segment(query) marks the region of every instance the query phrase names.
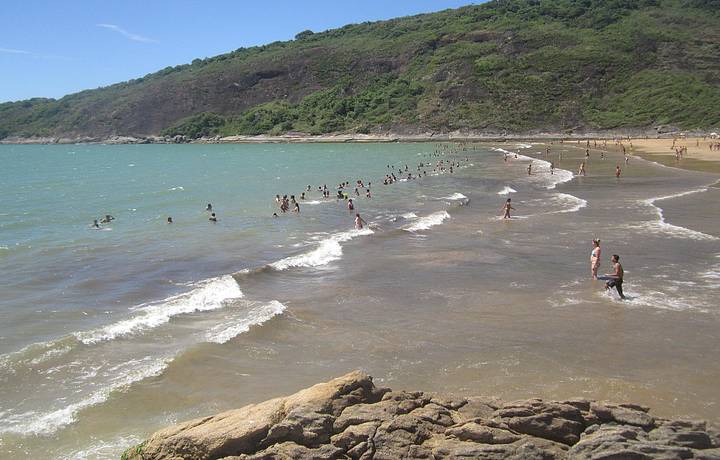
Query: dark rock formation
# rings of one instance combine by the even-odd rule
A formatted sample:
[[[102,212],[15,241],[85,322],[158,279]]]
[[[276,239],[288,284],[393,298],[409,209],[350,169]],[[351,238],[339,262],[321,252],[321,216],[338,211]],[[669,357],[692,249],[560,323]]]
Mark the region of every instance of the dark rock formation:
[[[354,372],[328,382],[319,384],[290,396],[191,421],[159,431],[145,442],[126,451],[122,458],[139,460],[162,459],[224,459],[229,460],[316,459],[388,460],[393,459],[525,459],[529,460],[572,459],[637,460],[646,459],[720,459],[720,433],[708,428],[704,422],[660,419],[649,415],[649,408],[631,404],[611,404],[579,399],[549,402],[538,399],[507,403],[494,398],[445,398],[421,392],[394,391],[374,387],[370,376]]]

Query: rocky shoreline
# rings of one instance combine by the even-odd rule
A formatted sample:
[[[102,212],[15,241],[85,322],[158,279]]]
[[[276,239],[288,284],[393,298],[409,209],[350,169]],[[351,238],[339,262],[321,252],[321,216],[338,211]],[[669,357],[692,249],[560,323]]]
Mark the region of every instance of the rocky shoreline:
[[[321,383],[292,395],[189,421],[157,432],[144,442],[127,450],[123,455],[123,460],[178,459],[223,459],[227,460],[300,459],[506,459],[720,459],[720,432],[700,421],[672,420],[652,416],[647,407],[631,404],[617,404],[580,399],[561,401],[544,401],[539,399],[511,402],[486,397],[452,398],[421,392],[396,391],[376,387],[369,375],[356,371],[325,383]]]
[[[649,129],[631,129],[611,131],[543,132],[510,133],[504,132],[472,132],[460,131],[445,133],[426,132],[422,133],[376,133],[372,134],[342,133],[319,135],[311,135],[304,133],[289,133],[281,135],[241,135],[222,137],[205,137],[197,139],[189,139],[184,136],[125,136],[117,135],[106,137],[34,137],[28,138],[12,136],[0,140],[0,144],[106,144],[110,145],[125,144],[239,144],[286,143],[362,143],[405,142],[492,142],[573,139],[611,139],[619,137],[632,137],[671,138],[681,133],[678,129],[671,127],[656,127]],[[700,132],[683,132],[684,135],[703,137],[708,133]]]

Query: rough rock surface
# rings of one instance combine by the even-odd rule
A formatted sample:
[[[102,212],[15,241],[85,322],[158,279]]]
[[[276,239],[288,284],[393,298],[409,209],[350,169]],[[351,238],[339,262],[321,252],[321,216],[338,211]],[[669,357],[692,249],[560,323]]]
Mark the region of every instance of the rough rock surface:
[[[519,459],[537,460],[568,459],[638,460],[651,459],[720,459],[720,433],[707,427],[704,422],[661,419],[650,415],[648,408],[631,404],[613,404],[580,399],[548,402],[536,399],[506,403],[494,398],[446,398],[422,392],[393,391],[375,387],[370,376],[357,371],[288,396],[190,421],[156,432],[147,441],[126,451],[123,458],[138,460],[163,459],[224,459],[228,460],[325,459]]]

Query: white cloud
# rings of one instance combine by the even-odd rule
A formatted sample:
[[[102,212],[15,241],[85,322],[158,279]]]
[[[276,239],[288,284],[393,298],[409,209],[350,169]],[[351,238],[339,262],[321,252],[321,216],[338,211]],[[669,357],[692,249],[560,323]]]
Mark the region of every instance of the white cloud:
[[[26,50],[11,48],[6,48],[0,47],[0,54],[9,54],[25,56],[35,58],[42,59],[73,60],[65,56],[57,55],[51,55],[39,53],[34,52]]]
[[[17,49],[5,48],[0,47],[0,53],[13,54],[32,54],[31,52],[24,50]]]
[[[95,24],[99,27],[105,28],[113,31],[118,33],[122,35],[130,40],[134,41],[150,43],[157,43],[157,41],[153,39],[137,34],[132,33],[124,29],[117,25],[113,24],[108,24],[102,23],[100,24]]]

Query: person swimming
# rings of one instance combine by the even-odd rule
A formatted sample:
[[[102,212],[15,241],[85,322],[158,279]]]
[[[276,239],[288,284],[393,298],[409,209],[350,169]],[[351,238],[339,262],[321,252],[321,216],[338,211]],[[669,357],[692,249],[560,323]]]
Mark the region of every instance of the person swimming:
[[[215,213],[213,212],[208,220],[215,223],[219,221],[218,220]]]
[[[172,224],[173,222],[173,221],[172,217],[168,217],[167,220],[167,224]]]
[[[591,252],[590,262],[591,268],[591,278],[595,280],[598,278],[598,269],[600,265],[601,256],[600,239],[593,239],[592,244],[593,248]]]
[[[101,228],[100,227],[99,223],[97,219],[95,219],[92,225],[93,228],[97,229]]]
[[[504,214],[503,219],[509,219],[511,218],[510,213],[510,211],[516,209],[511,206],[511,198],[508,198],[506,202],[503,207]]]
[[[108,214],[109,215],[105,215],[105,217],[99,222],[102,223],[109,223],[115,219],[114,217]]]
[[[213,209],[212,204],[208,203],[206,209],[207,212],[212,212]]]

